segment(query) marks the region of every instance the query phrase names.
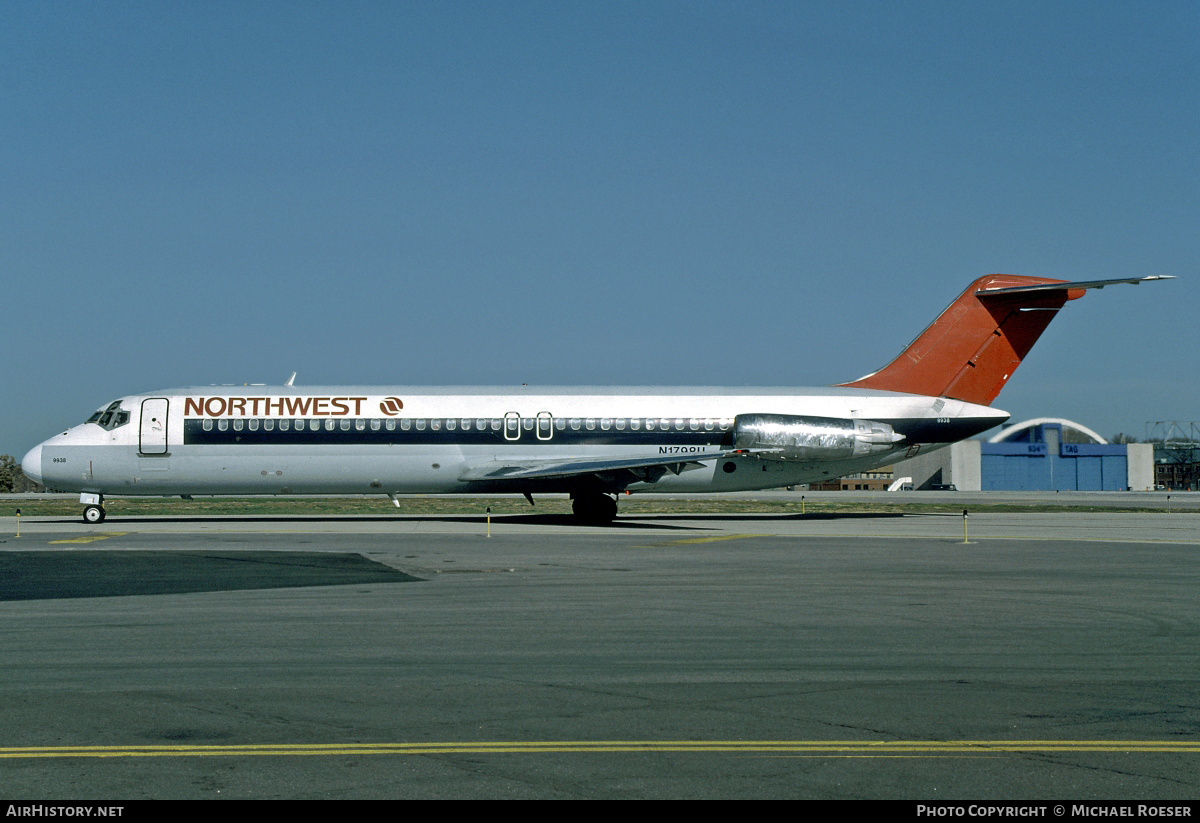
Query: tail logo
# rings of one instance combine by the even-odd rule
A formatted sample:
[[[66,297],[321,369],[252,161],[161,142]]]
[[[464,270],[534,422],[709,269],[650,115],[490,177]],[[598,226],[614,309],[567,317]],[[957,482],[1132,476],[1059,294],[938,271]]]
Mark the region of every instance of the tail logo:
[[[383,414],[392,417],[398,415],[403,408],[403,404],[400,398],[394,397],[388,397],[380,402],[380,409]]]

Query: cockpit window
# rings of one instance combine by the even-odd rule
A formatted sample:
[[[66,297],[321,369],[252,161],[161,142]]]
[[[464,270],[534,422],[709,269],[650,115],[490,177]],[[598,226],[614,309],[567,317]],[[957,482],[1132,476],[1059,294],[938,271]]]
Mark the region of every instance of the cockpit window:
[[[130,419],[130,412],[120,410],[121,401],[115,401],[105,408],[94,413],[86,422],[95,423],[108,430],[112,430],[128,423]]]

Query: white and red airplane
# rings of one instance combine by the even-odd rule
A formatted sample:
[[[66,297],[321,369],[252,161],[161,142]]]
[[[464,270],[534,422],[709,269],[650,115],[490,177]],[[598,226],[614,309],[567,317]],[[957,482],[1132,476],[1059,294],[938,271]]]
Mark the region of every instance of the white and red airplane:
[[[623,492],[716,492],[764,489],[811,482],[867,470],[970,437],[1008,420],[1009,414],[989,407],[1059,308],[1092,288],[1170,278],[1150,277],[1080,282],[997,274],[977,279],[889,365],[858,380],[817,389],[408,387],[196,387],[123,397],[103,407],[84,422],[33,447],[21,462],[26,475],[53,489],[80,492],[86,523],[104,520],[104,495],[170,495],[389,494],[418,493],[479,493],[569,493],[575,514],[584,522],[607,522],[617,514],[616,496]]]

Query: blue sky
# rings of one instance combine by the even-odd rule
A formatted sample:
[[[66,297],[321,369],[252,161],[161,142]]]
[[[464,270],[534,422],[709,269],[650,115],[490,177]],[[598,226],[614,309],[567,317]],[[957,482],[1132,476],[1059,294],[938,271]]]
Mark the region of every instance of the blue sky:
[[[1065,415],[1103,433],[1145,434],[1145,421],[1200,418],[1197,250],[1200,233],[1200,6],[1195,3],[730,2],[98,3],[0,2],[0,255],[9,344],[0,364],[0,452],[17,455],[119,395],[182,385],[282,381],[297,370],[297,384],[600,384],[816,386],[857,377],[886,363],[976,276],[1000,271],[1080,280],[1171,273],[1178,281],[1092,292],[1058,317],[995,404],[1018,418]]]

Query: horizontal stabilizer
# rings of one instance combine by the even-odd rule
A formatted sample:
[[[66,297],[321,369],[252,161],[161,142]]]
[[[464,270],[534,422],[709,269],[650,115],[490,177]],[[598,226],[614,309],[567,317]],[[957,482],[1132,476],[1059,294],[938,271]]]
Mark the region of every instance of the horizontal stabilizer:
[[[1108,285],[1121,284],[1130,284],[1137,285],[1143,282],[1170,279],[1175,279],[1174,276],[1163,275],[1147,276],[1146,277],[1089,281],[1043,283],[1013,287],[984,289],[975,292],[976,296],[982,297],[1009,294],[1038,292],[1087,290],[1088,289],[1101,289]]]

